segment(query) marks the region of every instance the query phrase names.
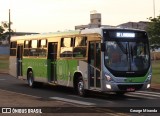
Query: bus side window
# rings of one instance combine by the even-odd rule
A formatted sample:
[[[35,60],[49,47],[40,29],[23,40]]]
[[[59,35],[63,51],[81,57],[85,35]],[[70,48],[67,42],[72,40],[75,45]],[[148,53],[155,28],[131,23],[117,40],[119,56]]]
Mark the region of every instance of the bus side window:
[[[96,67],[99,69],[101,69],[101,43],[96,43]]]
[[[89,63],[90,65],[94,66],[95,62],[95,58],[94,51],[95,53],[94,49],[95,51],[94,47],[94,43],[91,43],[89,49],[89,58],[90,56],[89,60],[90,58]]]
[[[76,38],[75,43],[75,47],[80,46],[87,46],[87,37],[76,37],[75,40]]]
[[[11,42],[10,47],[11,48],[16,48],[17,46],[17,42],[15,41],[16,42]]]
[[[31,48],[37,48],[38,44],[38,41],[36,40],[32,40],[31,43]]]
[[[38,45],[38,51],[37,52],[39,53],[37,53],[39,57],[46,57],[47,55],[47,48],[46,50],[47,46],[47,40],[45,39],[41,39],[43,40],[39,40]]]
[[[87,47],[87,37],[76,37],[75,40],[75,47],[73,49],[73,57],[86,57],[86,53],[87,49],[86,51]]]
[[[38,40],[32,40],[31,43],[30,56],[39,56],[38,53],[38,48],[37,50],[38,44]]]
[[[25,41],[24,42],[24,50],[23,55],[25,56],[29,56],[30,52],[29,54],[31,43],[31,41],[27,40]]]
[[[72,57],[73,53],[73,46],[72,48],[73,42],[73,38],[62,38],[61,41],[61,46],[60,57]]]
[[[61,38],[61,47],[64,47],[64,38]]]
[[[10,56],[16,56],[16,54],[17,42],[15,41],[16,42],[11,42],[10,47]]]
[[[29,40],[26,40],[24,43],[24,48],[29,48]]]
[[[47,40],[45,39],[41,39],[43,40],[39,40],[39,47],[42,48],[46,48],[47,46]]]

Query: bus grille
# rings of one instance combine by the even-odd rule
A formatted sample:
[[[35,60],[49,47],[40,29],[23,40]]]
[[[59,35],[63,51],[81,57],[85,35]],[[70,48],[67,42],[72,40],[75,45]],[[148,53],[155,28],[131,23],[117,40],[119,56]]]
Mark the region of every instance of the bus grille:
[[[133,89],[138,90],[142,88],[143,84],[130,85],[120,85],[122,84],[118,85],[119,89],[123,91],[125,91],[129,88],[135,88]]]

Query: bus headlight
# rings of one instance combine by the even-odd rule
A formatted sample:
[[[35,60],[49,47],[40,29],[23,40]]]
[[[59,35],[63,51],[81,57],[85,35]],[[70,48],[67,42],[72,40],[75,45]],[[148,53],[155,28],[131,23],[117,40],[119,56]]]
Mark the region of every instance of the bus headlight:
[[[150,84],[147,84],[147,89],[150,88]]]
[[[109,89],[111,89],[111,85],[110,84],[106,84],[106,88]]]

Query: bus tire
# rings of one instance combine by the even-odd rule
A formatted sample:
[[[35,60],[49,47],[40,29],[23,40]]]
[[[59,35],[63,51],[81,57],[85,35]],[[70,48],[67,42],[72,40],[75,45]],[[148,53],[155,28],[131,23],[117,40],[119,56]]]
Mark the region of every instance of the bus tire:
[[[84,88],[84,83],[82,79],[80,77],[78,80],[77,87],[77,91],[79,96],[85,97],[86,96],[86,92]]]
[[[33,72],[31,71],[29,71],[27,75],[27,78],[29,87],[33,87],[31,88],[35,87],[34,77],[33,76]]]

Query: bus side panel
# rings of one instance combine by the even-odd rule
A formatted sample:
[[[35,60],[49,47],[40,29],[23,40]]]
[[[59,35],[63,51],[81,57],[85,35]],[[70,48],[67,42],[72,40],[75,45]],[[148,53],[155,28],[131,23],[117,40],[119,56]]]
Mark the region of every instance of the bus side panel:
[[[79,70],[78,68],[79,72],[81,72],[83,77],[84,83],[84,85],[85,89],[89,89],[89,85],[88,72],[88,65],[87,61],[79,61]]]
[[[9,57],[9,74],[15,77],[17,77],[17,58],[15,57]]]
[[[57,78],[58,84],[63,85],[69,86],[73,86],[73,77],[74,73],[77,69],[78,64],[78,60],[69,60],[63,59],[65,60],[57,60]]]
[[[46,82],[48,82],[47,75],[47,59],[37,58],[23,58],[23,76],[27,76],[27,72],[28,68],[32,68],[32,69],[34,76],[35,81]]]
[[[78,63],[80,61],[76,60],[69,60],[68,64],[69,62],[69,68],[70,74],[69,75],[70,79],[69,77],[69,83],[70,81],[69,85],[73,87],[73,79],[75,71],[77,71]]]
[[[52,81],[51,80],[51,60],[49,59],[47,59],[47,74],[48,82]]]

